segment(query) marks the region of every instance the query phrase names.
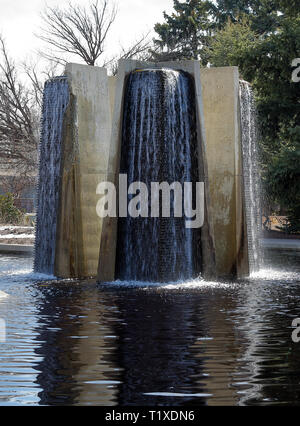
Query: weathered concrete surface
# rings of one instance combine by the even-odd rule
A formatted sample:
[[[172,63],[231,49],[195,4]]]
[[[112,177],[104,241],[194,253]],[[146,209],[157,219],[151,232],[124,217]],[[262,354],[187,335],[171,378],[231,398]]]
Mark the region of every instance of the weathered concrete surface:
[[[109,94],[110,102],[111,114],[111,118],[113,115],[114,106],[115,98],[116,87],[117,77],[115,76],[109,76],[108,79]]]
[[[216,276],[236,275],[248,275],[248,261],[246,249],[246,232],[244,222],[244,218],[242,182],[242,167],[239,118],[239,76],[237,67],[223,67],[219,68],[201,69],[201,76],[205,127],[206,133],[206,154],[211,207],[210,211],[214,236],[216,263]]]
[[[97,185],[106,179],[111,128],[111,116],[109,82],[106,69],[76,64],[67,64],[65,72],[68,78],[70,89],[70,103],[64,121],[63,150],[62,183],[60,199],[60,208],[57,232],[57,244],[54,275],[61,277],[88,277],[97,275],[102,220],[97,216],[96,209],[98,198],[96,191]]]
[[[114,183],[117,190],[118,188],[120,161],[123,107],[123,101],[126,75],[133,70],[131,63],[136,61],[120,61],[119,64],[118,74],[115,79],[110,79],[110,92],[113,96],[112,119],[111,137],[109,149],[108,163],[107,170],[107,181]],[[113,281],[115,277],[116,249],[117,241],[117,218],[111,217],[107,217],[103,219],[100,241],[100,246],[97,277],[99,281],[103,282],[108,281]]]

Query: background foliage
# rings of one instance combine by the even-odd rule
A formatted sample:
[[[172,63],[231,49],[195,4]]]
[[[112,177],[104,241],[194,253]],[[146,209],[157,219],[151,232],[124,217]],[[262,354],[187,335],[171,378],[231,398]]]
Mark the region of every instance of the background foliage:
[[[174,12],[170,15],[164,14],[165,23],[154,26],[158,36],[154,41],[160,50],[156,56],[163,59],[175,53],[178,59],[199,59],[203,65],[209,64],[213,66],[238,66],[242,78],[250,82],[254,89],[258,110],[261,134],[260,144],[262,177],[264,184],[264,191],[268,196],[267,208],[270,204],[274,206],[279,204],[283,213],[287,214],[290,224],[286,230],[290,232],[300,232],[299,189],[300,149],[300,85],[291,81],[292,69],[291,64],[293,59],[300,57],[300,2],[296,0],[229,0],[205,1],[193,0],[182,2],[174,0]]]
[[[9,193],[8,193],[4,195],[0,195],[0,223],[16,225],[20,223],[23,216],[23,212],[17,208],[14,204],[14,198],[13,194]]]

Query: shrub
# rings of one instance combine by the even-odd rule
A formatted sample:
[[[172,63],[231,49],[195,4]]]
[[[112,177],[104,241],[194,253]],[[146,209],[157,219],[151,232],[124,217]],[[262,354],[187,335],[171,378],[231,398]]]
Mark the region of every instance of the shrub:
[[[19,224],[23,216],[23,212],[14,205],[14,198],[13,194],[9,193],[8,193],[4,195],[0,195],[0,222],[7,224],[11,224],[14,225]]]

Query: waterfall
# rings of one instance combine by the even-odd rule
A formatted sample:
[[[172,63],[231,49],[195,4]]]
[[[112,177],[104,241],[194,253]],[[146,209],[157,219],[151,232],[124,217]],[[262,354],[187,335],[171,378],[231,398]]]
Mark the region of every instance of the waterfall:
[[[50,274],[54,273],[55,252],[56,236],[57,214],[59,195],[62,149],[61,145],[64,114],[69,101],[69,91],[67,79],[64,76],[49,80],[45,85],[43,103],[40,144],[39,157],[39,173],[38,202],[36,226],[35,258],[34,265],[35,271]]]
[[[248,247],[249,265],[250,273],[258,271],[260,262],[260,251],[259,240],[261,232],[260,211],[260,203],[259,201],[260,191],[258,167],[257,118],[253,94],[250,84],[244,81],[240,81],[240,99],[241,121],[241,135],[243,166],[244,194],[245,200],[245,211],[247,231],[248,241]]]
[[[184,72],[167,69],[134,71],[129,75],[125,91],[120,172],[128,175],[128,186],[133,182],[144,182],[151,193],[151,182],[181,182],[197,182],[198,175],[197,145],[194,90],[194,83],[191,77]],[[199,274],[199,230],[186,229],[185,224],[186,217],[174,217],[174,197],[171,191],[171,217],[150,217],[150,195],[149,198],[149,217],[119,218],[118,223],[117,257],[116,272],[118,278],[129,280],[154,281],[171,281],[191,278]]]

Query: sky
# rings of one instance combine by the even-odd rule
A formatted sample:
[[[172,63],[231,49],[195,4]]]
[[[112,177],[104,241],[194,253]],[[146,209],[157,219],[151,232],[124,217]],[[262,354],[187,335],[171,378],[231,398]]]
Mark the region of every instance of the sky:
[[[0,32],[5,39],[7,47],[11,57],[21,61],[34,56],[36,51],[43,48],[44,44],[33,35],[39,31],[41,23],[40,13],[44,8],[46,4],[53,6],[57,5],[62,6],[68,3],[68,0],[0,0]],[[117,54],[120,44],[125,47],[129,45],[143,33],[153,29],[154,24],[163,21],[163,11],[172,12],[173,0],[114,0],[118,8],[118,14],[107,40],[107,51],[109,56]],[[90,0],[76,0],[74,3],[85,5],[89,4]]]

